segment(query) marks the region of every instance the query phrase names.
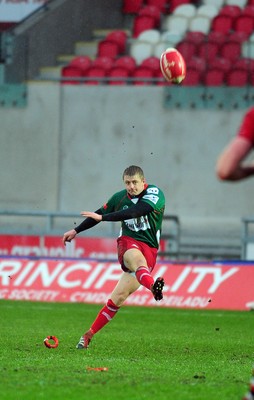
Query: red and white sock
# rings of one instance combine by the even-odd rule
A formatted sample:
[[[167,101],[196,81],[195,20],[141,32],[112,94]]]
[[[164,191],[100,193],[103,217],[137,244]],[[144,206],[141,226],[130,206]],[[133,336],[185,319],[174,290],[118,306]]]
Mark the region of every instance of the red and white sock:
[[[154,280],[147,266],[141,266],[136,270],[135,274],[137,279],[139,283],[148,289],[151,290],[151,289],[152,284],[153,286]]]
[[[104,307],[101,309],[96,318],[91,326],[90,330],[91,330],[93,334],[97,333],[100,330],[115,316],[120,307],[116,306],[113,301],[109,299]]]

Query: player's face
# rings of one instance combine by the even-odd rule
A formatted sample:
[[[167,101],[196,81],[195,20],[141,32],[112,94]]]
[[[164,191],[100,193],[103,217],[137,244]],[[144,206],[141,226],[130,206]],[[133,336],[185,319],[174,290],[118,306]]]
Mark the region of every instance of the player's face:
[[[143,191],[145,186],[145,182],[144,178],[142,178],[137,174],[133,176],[131,176],[125,175],[123,180],[127,191],[129,195],[134,196],[138,195]]]

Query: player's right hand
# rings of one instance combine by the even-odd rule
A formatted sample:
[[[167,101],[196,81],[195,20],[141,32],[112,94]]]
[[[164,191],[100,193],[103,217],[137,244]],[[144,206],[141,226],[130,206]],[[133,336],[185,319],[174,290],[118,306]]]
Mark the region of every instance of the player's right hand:
[[[66,242],[71,242],[72,240],[73,239],[74,239],[77,234],[77,232],[73,229],[71,230],[70,230],[65,233],[64,232],[63,239],[62,239],[65,246],[66,244]]]

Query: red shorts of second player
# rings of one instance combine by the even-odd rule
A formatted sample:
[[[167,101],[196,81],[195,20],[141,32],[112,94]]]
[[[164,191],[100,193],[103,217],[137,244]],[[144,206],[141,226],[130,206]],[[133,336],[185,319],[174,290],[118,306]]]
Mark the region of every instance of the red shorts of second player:
[[[156,263],[157,252],[158,252],[157,248],[153,248],[149,246],[145,243],[138,241],[130,237],[124,236],[122,236],[117,239],[118,253],[118,259],[124,272],[131,272],[130,270],[125,267],[123,259],[124,254],[127,250],[132,249],[137,249],[141,251],[141,252],[144,256],[147,262],[150,272],[152,272]]]

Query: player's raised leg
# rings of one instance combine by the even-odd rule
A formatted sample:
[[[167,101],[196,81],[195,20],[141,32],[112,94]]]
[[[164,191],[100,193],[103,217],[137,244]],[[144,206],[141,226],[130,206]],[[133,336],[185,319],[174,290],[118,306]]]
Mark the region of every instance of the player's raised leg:
[[[128,273],[124,272],[121,277],[114,289],[109,300],[107,302],[105,306],[101,309],[93,323],[88,331],[83,335],[81,337],[76,347],[78,349],[87,349],[94,335],[99,331],[109,322],[110,322],[129,295],[136,291],[140,285],[135,277]]]

